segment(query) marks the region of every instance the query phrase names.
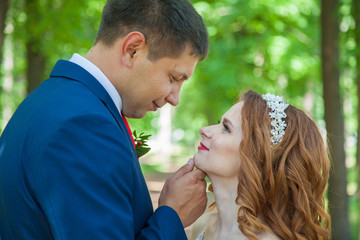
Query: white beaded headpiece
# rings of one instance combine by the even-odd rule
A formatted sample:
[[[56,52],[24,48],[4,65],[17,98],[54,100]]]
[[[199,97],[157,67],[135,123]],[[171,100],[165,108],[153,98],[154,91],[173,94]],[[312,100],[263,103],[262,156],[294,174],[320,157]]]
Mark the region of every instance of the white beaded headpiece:
[[[268,106],[271,110],[269,113],[271,120],[272,118],[271,125],[272,126],[271,133],[271,142],[275,145],[281,142],[283,136],[285,132],[285,129],[287,125],[285,121],[281,120],[287,117],[285,110],[288,106],[289,104],[284,103],[283,97],[268,93],[264,95],[262,95],[262,97],[266,102]]]

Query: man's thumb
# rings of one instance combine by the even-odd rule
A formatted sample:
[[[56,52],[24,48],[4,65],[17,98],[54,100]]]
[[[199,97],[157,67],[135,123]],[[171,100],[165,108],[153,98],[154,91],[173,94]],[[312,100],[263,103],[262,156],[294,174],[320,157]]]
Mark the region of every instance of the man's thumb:
[[[190,165],[192,169],[193,167],[194,169],[194,162],[193,158],[190,158],[187,163],[186,165]]]
[[[193,158],[190,158],[186,164],[179,169],[176,173],[177,176],[182,176],[186,174],[187,173],[191,172],[194,168],[194,162]]]

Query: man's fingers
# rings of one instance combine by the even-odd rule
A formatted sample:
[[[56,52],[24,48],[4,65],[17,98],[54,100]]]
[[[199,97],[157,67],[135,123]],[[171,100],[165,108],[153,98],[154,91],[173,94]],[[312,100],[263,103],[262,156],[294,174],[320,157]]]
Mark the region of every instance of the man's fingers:
[[[193,170],[190,174],[191,174],[195,175],[198,180],[204,180],[206,176],[205,172],[199,169],[197,169]]]

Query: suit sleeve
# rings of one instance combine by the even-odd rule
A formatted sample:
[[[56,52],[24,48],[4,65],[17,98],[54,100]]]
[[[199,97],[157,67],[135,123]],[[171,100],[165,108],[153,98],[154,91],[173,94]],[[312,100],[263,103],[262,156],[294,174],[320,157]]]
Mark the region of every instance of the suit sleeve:
[[[136,238],[136,240],[154,239],[181,240],[187,240],[187,238],[183,228],[179,217],[175,211],[171,208],[167,206],[162,206],[157,209],[154,213],[148,220],[147,224],[142,230],[140,234]]]
[[[85,114],[65,121],[51,134],[37,163],[34,184],[36,197],[46,216],[55,239],[185,239],[181,223],[176,213],[170,208],[161,208],[151,214],[137,237],[134,233],[133,196],[134,180],[134,161],[122,132],[113,120],[101,115],[91,114]],[[171,219],[172,223],[168,223],[170,230],[164,229],[167,219]]]

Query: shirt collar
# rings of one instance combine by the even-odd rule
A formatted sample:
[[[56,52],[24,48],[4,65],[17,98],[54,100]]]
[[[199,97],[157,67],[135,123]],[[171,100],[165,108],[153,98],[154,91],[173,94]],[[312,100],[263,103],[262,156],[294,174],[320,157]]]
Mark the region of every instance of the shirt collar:
[[[122,100],[120,95],[108,78],[106,76],[97,66],[87,59],[76,53],[75,52],[69,61],[74,63],[78,65],[83,68],[96,78],[102,86],[103,86],[110,96],[118,110],[121,116],[122,104]]]

